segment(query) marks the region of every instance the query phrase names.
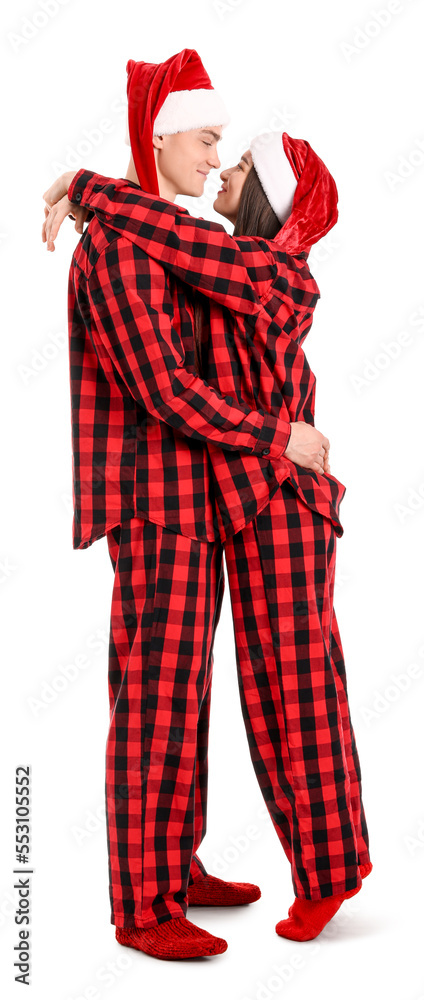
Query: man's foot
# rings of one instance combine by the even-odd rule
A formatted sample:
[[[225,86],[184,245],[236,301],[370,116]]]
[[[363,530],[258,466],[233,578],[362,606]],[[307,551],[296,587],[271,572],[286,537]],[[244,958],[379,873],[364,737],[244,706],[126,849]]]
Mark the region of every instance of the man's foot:
[[[294,902],[288,911],[288,918],[277,922],[275,929],[278,935],[296,941],[304,941],[313,939],[318,936],[326,925],[339,909],[344,900],[360,892],[360,887],[351,890],[344,894],[332,896],[315,901],[300,899],[296,897]],[[372,868],[372,862],[359,866],[362,879],[369,874]]]
[[[127,927],[116,927],[115,932],[116,939],[120,944],[134,948],[161,959],[182,959],[201,956],[209,956],[221,954],[227,950],[229,944],[223,939],[215,936],[181,916],[168,920],[149,928]]]
[[[228,882],[208,874],[202,878],[196,879],[193,884],[188,886],[188,905],[208,905],[223,906],[238,905],[253,902],[261,897],[261,890],[257,885],[240,882]]]

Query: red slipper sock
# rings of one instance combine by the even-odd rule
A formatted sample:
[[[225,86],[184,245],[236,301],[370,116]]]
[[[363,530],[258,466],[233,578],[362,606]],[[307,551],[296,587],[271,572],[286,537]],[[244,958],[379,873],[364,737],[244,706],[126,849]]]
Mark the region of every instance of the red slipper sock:
[[[292,940],[301,941],[311,940],[318,936],[329,921],[335,914],[345,899],[349,898],[359,892],[361,887],[350,890],[344,894],[331,896],[315,901],[300,899],[296,897],[294,902],[288,911],[288,918],[278,922],[275,928],[278,935]],[[359,866],[360,873],[362,878],[369,874],[372,868],[372,862]]]
[[[204,877],[196,879],[193,884],[188,886],[188,905],[211,905],[222,906],[235,905],[253,902],[261,897],[261,889],[256,885],[248,883],[227,882],[209,874]]]
[[[219,955],[227,950],[229,944],[223,939],[215,936],[182,917],[174,918],[148,928],[128,927],[116,927],[115,936],[119,943],[136,949],[161,959],[183,959],[191,957]]]

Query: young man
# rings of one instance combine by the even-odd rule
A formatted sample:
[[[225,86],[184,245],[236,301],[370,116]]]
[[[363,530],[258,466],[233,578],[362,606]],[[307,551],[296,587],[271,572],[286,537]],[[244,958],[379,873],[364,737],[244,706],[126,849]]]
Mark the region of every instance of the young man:
[[[207,875],[195,852],[206,830],[207,750],[213,638],[220,611],[223,589],[222,550],[210,485],[207,452],[202,442],[209,441],[238,454],[226,477],[226,521],[236,532],[262,509],[290,470],[282,457],[291,441],[293,460],[323,466],[328,440],[316,430],[258,412],[214,391],[194,373],[193,314],[189,293],[129,241],[95,219],[75,249],[69,276],[70,365],[73,446],[74,548],[84,548],[106,534],[115,574],[112,602],[109,680],[111,720],[107,744],[106,788],[111,914],[119,941],[163,958],[222,953],[228,945],[186,920],[187,903],[200,898],[186,889],[190,878],[206,904],[246,902],[259,897],[257,887],[226,883]],[[214,146],[226,121],[196,52],[186,50],[159,66],[128,61],[129,136],[142,134],[147,155],[135,164],[139,184],[165,197],[174,193],[201,194],[208,169],[219,164]],[[240,283],[240,308],[256,312],[248,286]],[[210,149],[200,156],[200,142]],[[188,132],[189,146],[180,139]]]

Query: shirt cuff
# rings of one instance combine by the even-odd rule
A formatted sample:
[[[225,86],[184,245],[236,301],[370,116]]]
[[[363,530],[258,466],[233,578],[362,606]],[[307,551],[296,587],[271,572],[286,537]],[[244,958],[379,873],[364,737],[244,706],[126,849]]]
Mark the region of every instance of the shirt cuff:
[[[269,455],[270,459],[276,459],[281,457],[284,453],[288,445],[291,434],[291,423],[277,418],[270,414],[260,411],[263,418],[263,425],[258,438],[257,444],[254,449],[254,453],[265,456]]]
[[[91,171],[88,171],[82,168],[77,172],[72,180],[68,190],[68,197],[69,201],[83,207],[90,209],[89,200],[91,195],[97,193],[103,186],[99,181],[99,175]]]

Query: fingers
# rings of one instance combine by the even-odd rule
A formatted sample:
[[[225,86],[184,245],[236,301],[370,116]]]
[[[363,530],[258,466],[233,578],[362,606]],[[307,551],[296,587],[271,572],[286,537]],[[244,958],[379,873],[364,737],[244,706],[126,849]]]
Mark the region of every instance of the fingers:
[[[50,209],[45,208],[46,218],[43,227],[43,231],[44,235],[42,235],[43,241],[47,243],[47,250],[54,251],[55,247],[54,242],[64,219],[69,215],[72,207],[66,195],[60,201],[53,205]]]
[[[84,207],[78,207],[73,209],[75,213],[76,220],[75,229],[79,234],[83,234],[83,224],[86,220],[89,213],[89,209]]]
[[[321,447],[317,455],[317,466],[316,471],[319,471],[322,475],[330,472],[329,456],[330,444],[329,439],[324,437],[322,442]],[[329,444],[325,445],[326,440]]]
[[[49,210],[47,206],[44,207],[45,220],[42,227],[42,234],[41,232],[43,242],[46,242],[46,219],[49,213]]]
[[[67,194],[68,184],[67,174],[65,173],[58,178],[51,185],[42,196],[49,206],[52,207],[58,202]]]
[[[46,221],[46,232],[47,250],[54,250],[54,240],[55,240],[61,225],[67,213],[62,207],[59,207],[60,203],[52,208]]]
[[[42,241],[47,243],[47,250],[54,251],[55,248],[54,241],[65,218],[68,216],[75,222],[75,230],[80,236],[83,232],[83,224],[89,213],[89,209],[82,207],[75,207],[68,199],[66,194],[62,199],[51,207],[45,206],[44,208],[45,220],[42,227]]]
[[[328,452],[325,452],[325,454],[322,454],[322,450],[317,454],[317,458],[312,467],[315,471],[321,474],[326,474],[330,472],[330,466],[328,458]]]
[[[55,219],[57,212],[57,208],[51,208],[49,211],[47,208],[47,215],[43,226],[44,236],[44,242],[47,242],[47,251],[54,251],[54,239],[57,232],[57,227],[55,223]]]

